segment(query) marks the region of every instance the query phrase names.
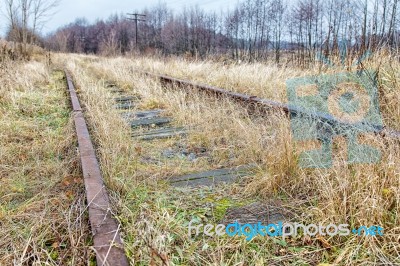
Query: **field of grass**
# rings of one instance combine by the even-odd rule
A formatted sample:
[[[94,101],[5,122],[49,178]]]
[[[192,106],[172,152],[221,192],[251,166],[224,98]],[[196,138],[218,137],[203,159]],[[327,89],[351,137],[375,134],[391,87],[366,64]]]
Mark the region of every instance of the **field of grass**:
[[[86,265],[91,259],[90,243],[91,241],[85,209],[85,199],[76,147],[76,141],[70,117],[70,112],[63,73],[54,71],[44,58],[28,62],[6,60],[0,63],[0,253],[0,265]]]
[[[73,77],[87,119],[106,183],[113,202],[114,212],[122,225],[126,252],[133,265],[400,265],[400,140],[371,135],[364,136],[361,140],[382,150],[382,160],[376,164],[347,165],[346,160],[346,142],[338,137],[334,144],[334,166],[329,169],[303,169],[298,166],[299,153],[315,144],[293,141],[289,120],[284,114],[277,112],[262,117],[248,113],[246,109],[227,99],[217,99],[196,91],[173,87],[167,89],[155,79],[143,75],[141,71],[159,73],[287,103],[286,80],[291,78],[344,71],[318,66],[308,71],[258,63],[252,64],[225,64],[214,62],[197,62],[174,58],[109,58],[55,53],[51,59],[40,53],[29,61],[10,61],[6,57],[0,64],[0,265],[84,265],[93,263],[93,255],[77,147],[63,73],[55,69],[66,67]],[[309,224],[349,223],[351,227],[378,225],[384,228],[384,236],[298,236],[285,239],[259,236],[249,241],[242,237],[215,237],[188,235],[188,224],[193,218],[202,223],[217,224],[224,220],[229,209],[261,203],[273,205],[278,203],[281,208],[290,212],[294,222]],[[113,82],[128,95],[140,96],[140,103],[133,110],[163,109],[163,115],[173,118],[173,125],[187,127],[189,136],[148,142],[131,138],[131,130],[114,107],[114,96],[108,87]],[[364,67],[377,71],[380,108],[386,126],[400,130],[400,64],[397,58],[382,53],[365,62]],[[193,172],[234,166],[252,163],[255,172],[237,183],[210,188],[172,188],[167,181],[169,177]],[[181,150],[196,155],[196,160],[181,154]]]
[[[55,62],[64,63],[75,79],[97,147],[102,169],[115,205],[115,211],[122,224],[127,254],[134,265],[157,265],[167,261],[172,265],[317,265],[321,263],[336,265],[395,265],[400,263],[400,221],[400,146],[397,140],[367,135],[364,140],[380,148],[383,153],[382,160],[377,164],[347,165],[345,158],[345,141],[338,139],[335,145],[335,163],[331,169],[303,169],[297,166],[298,155],[305,145],[292,140],[288,119],[282,114],[271,114],[263,118],[251,116],[245,110],[229,100],[218,101],[203,94],[176,88],[167,91],[154,79],[141,75],[140,71],[149,71],[209,84],[279,101],[286,102],[285,82],[288,78],[323,73],[334,73],[335,70],[316,68],[308,71],[257,64],[226,65],[210,62],[190,62],[179,59],[123,58],[101,58],[92,56],[56,55]],[[346,237],[338,236],[293,237],[285,240],[258,237],[249,242],[242,237],[189,237],[187,225],[193,217],[205,223],[218,223],[224,215],[228,207],[246,205],[252,202],[278,200],[295,213],[295,222],[307,224],[349,223],[351,227],[378,225],[384,227],[384,236],[366,237],[351,235]],[[128,94],[141,95],[142,101],[137,110],[161,108],[174,119],[175,124],[191,127],[188,138],[148,142],[133,140],[128,127],[113,108],[113,97],[106,86],[107,82],[114,82]],[[173,189],[165,182],[166,178],[178,174],[254,162],[258,168],[257,173],[238,184],[220,187],[216,190],[204,189]],[[366,63],[366,67],[379,71],[380,106],[385,125],[398,129],[400,120],[399,62],[382,56]],[[200,158],[194,161],[183,158],[167,159],[159,154],[180,145],[193,149],[205,149],[208,154],[207,159]]]

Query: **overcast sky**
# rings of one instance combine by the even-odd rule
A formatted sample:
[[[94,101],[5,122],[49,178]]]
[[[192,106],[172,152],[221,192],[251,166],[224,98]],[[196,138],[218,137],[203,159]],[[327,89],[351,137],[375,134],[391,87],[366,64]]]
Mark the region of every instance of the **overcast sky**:
[[[76,18],[85,17],[91,22],[95,21],[98,18],[107,18],[110,14],[131,12],[136,10],[140,11],[146,7],[151,7],[157,5],[160,1],[161,0],[61,0],[61,2],[54,17],[46,23],[43,32],[46,33],[53,31],[59,27],[74,21]],[[177,11],[182,9],[185,6],[197,5],[205,10],[226,11],[231,6],[237,3],[237,0],[171,0],[169,1],[162,1],[166,3],[168,7]],[[6,28],[4,13],[0,14],[0,31],[3,35]],[[2,0],[0,2],[2,5]]]

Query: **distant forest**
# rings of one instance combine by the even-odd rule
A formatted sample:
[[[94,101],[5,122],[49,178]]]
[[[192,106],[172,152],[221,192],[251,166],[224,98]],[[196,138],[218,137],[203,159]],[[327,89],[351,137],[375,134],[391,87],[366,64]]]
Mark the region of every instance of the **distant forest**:
[[[340,51],[340,47],[345,47],[348,55],[359,55],[368,50],[373,52],[379,49],[386,49],[397,54],[399,47],[399,15],[398,0],[298,0],[294,1],[284,0],[246,0],[239,3],[229,11],[207,12],[196,6],[177,11],[172,10],[165,3],[135,13],[146,15],[138,17],[145,21],[138,21],[137,41],[135,23],[125,14],[113,15],[105,20],[99,20],[91,25],[83,18],[61,28],[42,40],[43,44],[52,50],[64,52],[89,53],[107,55],[122,55],[133,52],[138,53],[168,55],[172,54],[201,58],[220,55],[237,60],[251,61],[256,60],[269,60],[279,63],[283,58],[302,64],[310,63],[315,57],[315,53],[330,54]]]

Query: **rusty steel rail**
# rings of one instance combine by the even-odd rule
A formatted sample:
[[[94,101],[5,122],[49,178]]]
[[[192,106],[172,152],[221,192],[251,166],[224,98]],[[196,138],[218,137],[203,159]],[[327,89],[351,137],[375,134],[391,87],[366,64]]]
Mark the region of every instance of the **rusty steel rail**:
[[[96,253],[97,266],[108,265],[128,266],[129,263],[124,251],[123,244],[120,234],[120,225],[112,216],[110,202],[103,180],[98,161],[96,157],[95,152],[83,114],[71,77],[65,72],[66,78],[74,115],[74,120],[78,142],[87,200],[89,216],[93,237],[94,246],[93,247]]]
[[[235,92],[230,91],[213,86],[196,83],[163,75],[159,75],[148,72],[141,72],[145,75],[154,77],[165,83],[176,84],[182,87],[191,87],[203,91],[217,95],[228,97],[235,100],[249,104],[255,105],[269,109],[282,111],[289,116],[304,115],[313,117],[332,126],[357,127],[353,125],[340,121],[328,115],[321,113],[310,113],[295,106],[270,100]],[[400,139],[400,131],[398,131],[388,128],[371,125],[368,125],[374,128],[374,133],[385,137],[385,136],[397,139]]]
[[[159,75],[147,72],[143,72],[145,75],[152,76],[159,79],[163,82],[171,83],[176,84],[183,87],[188,86],[193,87],[200,90],[213,93],[218,95],[225,96],[241,101],[249,103],[258,104],[266,106],[280,110],[283,110],[286,114],[290,113],[290,107],[286,104],[281,103],[266,99],[263,99],[256,96],[252,96],[240,93],[230,91],[220,88],[213,86],[203,84],[199,84],[188,81],[167,76],[163,75]]]

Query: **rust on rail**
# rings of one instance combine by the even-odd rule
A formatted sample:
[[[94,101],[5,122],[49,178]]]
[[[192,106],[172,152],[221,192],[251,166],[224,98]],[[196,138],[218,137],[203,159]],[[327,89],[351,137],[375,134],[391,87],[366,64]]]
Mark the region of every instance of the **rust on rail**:
[[[110,202],[103,180],[98,161],[96,157],[95,152],[83,114],[76,91],[73,84],[71,77],[65,72],[72,105],[74,113],[74,120],[78,142],[81,161],[85,187],[88,206],[89,218],[93,236],[94,248],[96,255],[97,265],[122,265],[120,266],[130,265],[124,251],[123,244],[120,234],[120,224],[112,217]]]
[[[316,112],[310,113],[295,106],[290,105],[270,100],[235,92],[230,91],[220,88],[213,86],[202,84],[195,83],[188,81],[167,76],[163,75],[159,75],[148,72],[142,72],[143,74],[157,78],[162,82],[176,84],[183,87],[190,87],[195,88],[199,90],[204,91],[231,98],[239,101],[264,107],[271,109],[280,110],[289,116],[292,115],[304,115],[311,116],[323,122],[334,126],[335,125],[353,127],[353,125],[346,123],[337,120],[331,116],[321,113]],[[400,132],[392,129],[377,126],[373,125],[369,125],[376,129],[374,132],[382,136],[400,139]]]

